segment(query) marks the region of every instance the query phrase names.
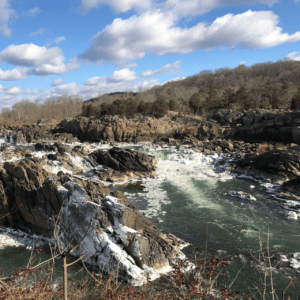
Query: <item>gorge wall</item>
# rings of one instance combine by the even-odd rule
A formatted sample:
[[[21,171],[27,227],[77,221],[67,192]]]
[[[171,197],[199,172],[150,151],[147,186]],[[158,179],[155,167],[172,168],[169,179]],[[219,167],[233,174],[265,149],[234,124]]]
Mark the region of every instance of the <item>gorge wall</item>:
[[[168,142],[173,139],[177,139],[182,140],[188,137],[200,139],[213,139],[217,138],[234,139],[248,141],[277,141],[291,143],[300,143],[300,111],[291,112],[274,110],[270,111],[257,109],[250,111],[239,111],[235,112],[221,109],[209,117],[207,121],[197,116],[179,116],[175,113],[166,115],[165,117],[158,119],[152,117],[142,116],[136,117],[132,119],[121,118],[117,116],[103,116],[87,118],[86,117],[68,118],[55,125],[46,123],[23,126],[4,126],[0,127],[0,134],[4,134],[11,130],[10,138],[19,142],[36,142],[53,140],[57,140],[65,142],[72,142],[79,140],[135,143],[142,142],[153,142],[157,140]]]

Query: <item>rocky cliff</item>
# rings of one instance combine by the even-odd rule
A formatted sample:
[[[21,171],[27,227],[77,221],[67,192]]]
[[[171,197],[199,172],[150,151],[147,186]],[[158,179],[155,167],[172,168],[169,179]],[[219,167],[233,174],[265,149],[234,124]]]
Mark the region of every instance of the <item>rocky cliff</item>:
[[[292,112],[275,110],[271,111],[257,109],[250,111],[234,111],[221,109],[209,117],[207,121],[198,116],[188,116],[180,117],[177,115],[167,115],[160,119],[144,116],[135,117],[134,119],[121,118],[117,116],[103,116],[87,118],[83,117],[63,119],[59,124],[37,124],[25,126],[1,126],[0,131],[7,141],[20,143],[25,142],[37,142],[54,140],[68,142],[74,142],[80,140],[135,143],[142,142],[151,142],[159,140],[168,142],[174,139],[181,140],[188,138],[195,138],[199,140],[208,139],[212,140],[217,138],[228,139],[233,139],[247,141],[275,141],[300,143],[300,112]]]
[[[67,159],[66,151],[81,152],[83,157],[84,150],[79,147],[72,150],[68,147],[56,143],[55,145],[41,145],[55,150],[57,154],[50,154],[41,158],[29,157],[10,162],[5,162],[0,168],[0,225],[18,228],[28,233],[33,233],[47,237],[53,237],[54,226],[51,217],[59,218],[59,241],[62,245],[75,244],[80,241],[88,231],[79,250],[75,251],[74,255],[88,257],[87,262],[94,265],[109,273],[118,271],[118,276],[126,280],[133,285],[141,285],[150,280],[158,278],[160,273],[168,273],[181,260],[186,258],[180,249],[188,244],[171,235],[166,236],[131,204],[121,192],[111,191],[102,183],[98,180],[83,179],[71,175],[79,172],[72,165],[72,161]],[[121,171],[131,171],[140,168],[141,172],[155,169],[155,159],[144,154],[134,154],[133,151],[119,149],[114,149],[114,153],[108,153],[111,160],[115,162],[114,167]],[[70,163],[68,174],[49,167],[56,162]]]
[[[176,117],[167,116],[161,119],[156,119],[148,117],[143,117],[133,120],[119,119],[118,117],[65,119],[59,125],[61,132],[67,132],[80,139],[100,140],[124,142],[137,142],[148,141],[152,142],[157,139],[169,140],[173,138],[182,140],[186,137],[194,137],[198,139],[209,138],[209,139],[222,138],[236,139],[250,141],[263,141],[261,140],[288,142],[300,143],[300,112],[276,111],[271,111],[256,109],[251,111],[243,111],[233,112],[230,110],[220,110],[206,121],[194,116]]]
[[[233,112],[230,110],[222,110],[222,109],[210,117],[210,120],[214,120],[221,126],[225,127],[224,136],[244,140],[259,140],[276,141],[300,143],[300,124],[300,112],[298,111],[293,112],[274,110],[270,111],[258,109],[250,111],[243,111]]]

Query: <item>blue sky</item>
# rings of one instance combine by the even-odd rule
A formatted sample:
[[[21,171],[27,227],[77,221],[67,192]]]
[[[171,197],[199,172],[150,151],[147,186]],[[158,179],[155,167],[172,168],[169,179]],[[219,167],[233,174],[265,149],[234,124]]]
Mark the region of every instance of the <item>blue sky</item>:
[[[38,100],[43,101],[50,97],[57,97],[63,95],[81,95],[85,101],[99,94],[120,91],[136,91],[196,74],[202,70],[228,67],[233,68],[241,64],[249,66],[256,63],[281,60],[287,57],[291,59],[300,60],[300,0],[83,0],[43,1],[21,0],[0,0],[0,109],[11,106],[22,99]]]

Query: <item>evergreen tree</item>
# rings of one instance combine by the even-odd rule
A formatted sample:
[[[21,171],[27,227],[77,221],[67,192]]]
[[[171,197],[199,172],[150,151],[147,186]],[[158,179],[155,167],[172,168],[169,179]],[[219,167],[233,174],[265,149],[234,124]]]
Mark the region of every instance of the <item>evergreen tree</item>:
[[[176,104],[174,100],[175,99],[170,99],[169,102],[169,110],[174,111],[176,111]]]
[[[291,104],[291,109],[300,109],[300,89],[298,89],[297,93],[292,97]]]
[[[155,100],[152,105],[152,113],[156,118],[160,118],[164,116],[167,112],[168,108],[168,104],[165,100],[164,98],[159,98]]]
[[[192,111],[192,113],[197,114],[199,113],[200,109],[203,105],[201,100],[200,95],[199,93],[196,93],[192,95],[189,101],[189,106]]]

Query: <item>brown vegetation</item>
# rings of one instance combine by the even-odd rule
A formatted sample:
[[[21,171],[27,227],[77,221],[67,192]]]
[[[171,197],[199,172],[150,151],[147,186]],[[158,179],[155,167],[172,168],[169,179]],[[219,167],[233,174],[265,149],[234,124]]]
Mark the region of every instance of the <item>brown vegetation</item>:
[[[86,101],[86,104],[90,104],[95,108],[100,107],[102,103],[111,104],[117,100],[125,101],[129,99],[134,100],[138,103],[142,100],[145,102],[153,102],[159,99],[163,99],[167,102],[171,101],[172,110],[189,113],[202,114],[221,108],[227,108],[235,110],[242,109],[262,108],[267,109],[288,108],[295,109],[300,107],[300,83],[298,79],[300,75],[300,61],[283,60],[273,63],[269,62],[256,64],[249,67],[242,65],[234,69],[226,68],[218,69],[214,71],[208,70],[201,71],[200,73],[175,82],[169,82],[162,86],[155,86],[148,90],[137,93],[125,92],[127,93],[114,93],[108,94]]]
[[[81,113],[83,101],[81,97],[77,96],[68,96],[64,95],[56,98],[48,98],[45,102],[41,103],[37,100],[33,102],[28,99],[24,99],[16,103],[10,108],[3,108],[0,117],[0,123],[2,124],[31,123],[36,122],[41,119],[52,120],[59,120],[68,116],[71,117],[75,117]]]
[[[295,285],[296,279],[292,277],[285,290],[276,293],[273,281],[273,272],[275,265],[270,261],[274,256],[270,253],[269,242],[269,229],[266,240],[262,238],[261,231],[258,226],[259,253],[255,254],[251,253],[253,260],[251,266],[260,271],[257,275],[259,284],[252,286],[256,289],[251,292],[232,291],[231,287],[239,275],[240,269],[230,284],[223,282],[229,275],[222,274],[228,264],[220,257],[210,256],[207,250],[208,235],[206,226],[206,244],[205,257],[197,259],[195,254],[195,269],[189,272],[183,272],[185,266],[179,265],[175,268],[174,272],[168,276],[163,276],[158,280],[139,287],[133,287],[119,280],[115,269],[116,274],[107,275],[103,273],[96,275],[86,266],[82,257],[75,261],[81,260],[89,278],[82,278],[82,282],[74,282],[71,276],[69,277],[66,271],[67,266],[74,263],[67,264],[65,258],[63,265],[64,270],[63,275],[64,285],[52,281],[52,275],[55,261],[59,256],[66,257],[64,250],[55,255],[55,251],[52,251],[52,258],[33,266],[36,259],[32,253],[27,267],[22,269],[18,268],[10,277],[2,278],[0,268],[0,300],[33,299],[39,300],[70,299],[87,299],[94,300],[102,299],[119,300],[162,299],[169,300],[182,299],[186,300],[195,299],[229,300],[234,299],[248,300],[255,299],[291,300],[290,296],[286,295],[289,288]],[[43,247],[39,246],[37,254],[41,253]],[[48,273],[46,268],[41,268],[48,265]],[[55,225],[58,221],[54,219]],[[57,235],[55,239],[58,242]]]
[[[236,110],[257,108],[268,109],[276,109],[280,108],[291,109],[300,109],[300,83],[298,79],[300,75],[300,61],[283,60],[272,63],[259,63],[249,67],[242,65],[234,69],[222,68],[214,71],[204,70],[197,74],[178,81],[169,82],[161,86],[155,86],[150,89],[136,93],[130,92],[117,92],[100,96],[83,102],[80,96],[65,96],[47,99],[43,104],[38,101],[33,102],[27,99],[20,101],[13,105],[11,109],[5,107],[0,114],[0,123],[10,123],[35,122],[39,119],[61,119],[67,117],[74,117],[80,114],[88,117],[98,115],[118,115],[132,117],[139,113],[145,115],[153,115],[160,118],[169,110],[206,116],[221,108]]]

